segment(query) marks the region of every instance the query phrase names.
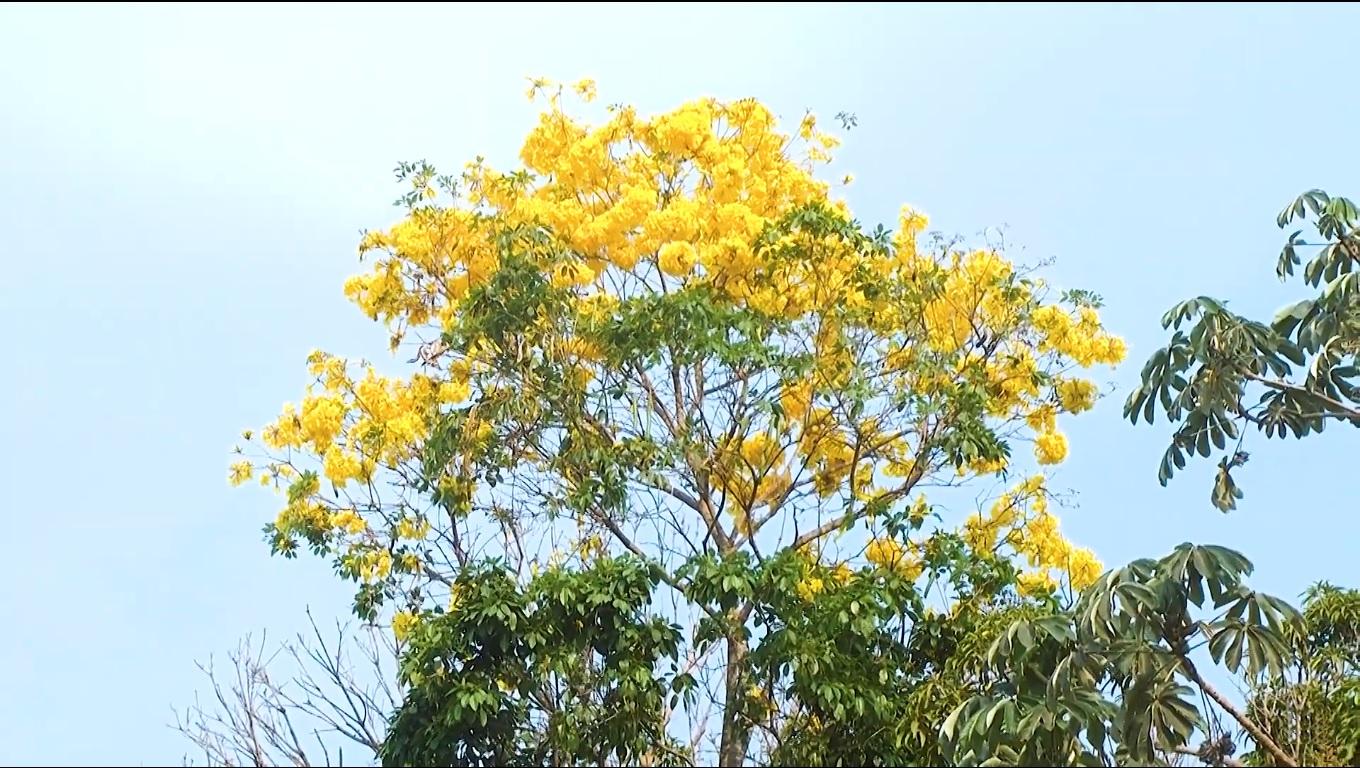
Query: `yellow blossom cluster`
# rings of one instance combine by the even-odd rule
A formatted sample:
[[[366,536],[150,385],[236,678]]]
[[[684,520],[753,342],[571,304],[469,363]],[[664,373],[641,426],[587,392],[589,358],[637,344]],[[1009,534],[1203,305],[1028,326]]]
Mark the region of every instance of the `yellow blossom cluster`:
[[[387,549],[373,549],[363,550],[355,548],[342,559],[358,576],[363,583],[374,583],[387,578],[392,571],[393,563],[393,557]]]
[[[774,436],[764,433],[757,433],[741,440],[737,449],[721,451],[713,470],[713,480],[731,501],[728,507],[735,518],[738,532],[744,535],[749,534],[749,514],[757,508],[774,503],[788,490],[791,482],[788,470],[785,465],[785,449]]]
[[[814,553],[807,552],[804,557],[807,569],[795,588],[798,595],[805,601],[810,602],[827,589],[847,585],[856,574],[849,564],[843,561],[829,568],[819,564]]]
[[[909,550],[915,547],[904,547],[897,539],[877,537],[870,541],[866,548],[865,557],[872,564],[880,568],[896,571],[909,579],[913,579],[920,575],[922,568],[921,559],[913,552]]]
[[[777,132],[774,114],[754,99],[725,103],[708,98],[647,120],[630,107],[611,108],[611,119],[593,128],[570,117],[561,104],[561,92],[545,82],[535,93],[547,95],[549,106],[519,152],[526,173],[499,173],[480,161],[467,166],[455,205],[426,208],[387,231],[367,234],[360,251],[383,253],[369,273],[350,280],[345,292],[369,315],[397,328],[420,326],[436,319],[449,323],[456,302],[496,271],[496,229],[519,223],[546,226],[573,254],[552,267],[553,282],[561,286],[600,287],[611,272],[713,283],[736,298],[767,303],[779,297],[782,288],[759,274],[761,262],[753,244],[767,224],[797,206],[826,198],[828,186],[814,178],[808,160],[796,161],[787,154],[788,140]],[[812,129],[805,138],[813,148],[834,146],[833,138]]]
[[[408,611],[400,611],[395,613],[392,619],[391,625],[394,636],[398,642],[404,642],[419,623],[419,617]]]
[[[1060,532],[1058,518],[1050,511],[1045,479],[1041,474],[1025,480],[1002,495],[985,514],[980,512],[969,517],[964,526],[964,539],[972,549],[979,552],[992,552],[1003,546],[1007,546],[1026,561],[1033,570],[1021,575],[1020,587],[1025,594],[1037,595],[1051,590],[1053,571],[1064,573],[1075,590],[1082,590],[1098,579],[1103,567],[1090,550],[1073,546]]]

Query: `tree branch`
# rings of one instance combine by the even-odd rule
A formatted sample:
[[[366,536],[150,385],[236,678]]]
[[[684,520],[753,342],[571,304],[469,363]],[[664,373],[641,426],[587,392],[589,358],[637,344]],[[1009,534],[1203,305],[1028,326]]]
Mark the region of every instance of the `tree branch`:
[[[1279,764],[1291,768],[1297,768],[1298,763],[1280,748],[1278,744],[1256,723],[1248,717],[1211,684],[1203,678],[1193,663],[1187,657],[1182,657],[1181,662],[1187,674],[1205,694],[1215,701],[1220,707],[1237,721],[1259,745],[1266,749]]]
[[[1256,374],[1248,373],[1244,377],[1268,387],[1280,391],[1304,395],[1320,401],[1331,407],[1337,412],[1329,415],[1347,418],[1360,424],[1360,411],[1348,405],[1323,394],[1310,390],[1300,386],[1283,382]]]
[[[1168,749],[1158,745],[1158,749],[1167,752],[1199,758],[1203,760],[1201,756],[1205,747],[1194,748],[1183,746]],[[1220,764],[1229,768],[1242,768],[1245,764],[1241,761],[1233,757],[1224,755],[1220,759]]]

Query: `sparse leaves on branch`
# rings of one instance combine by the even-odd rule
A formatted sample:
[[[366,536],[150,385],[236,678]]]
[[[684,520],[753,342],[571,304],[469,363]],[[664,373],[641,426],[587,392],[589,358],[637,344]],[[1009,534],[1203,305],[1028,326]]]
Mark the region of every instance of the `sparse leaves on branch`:
[[[1173,331],[1169,344],[1151,355],[1142,370],[1142,382],[1127,399],[1125,417],[1152,423],[1160,410],[1176,428],[1157,475],[1163,485],[1194,456],[1220,456],[1212,497],[1213,504],[1226,513],[1244,496],[1232,473],[1250,459],[1243,447],[1244,431],[1252,427],[1270,437],[1302,437],[1322,431],[1330,420],[1360,426],[1360,371],[1355,356],[1360,343],[1360,238],[1357,232],[1357,209],[1351,201],[1314,190],[1301,195],[1280,213],[1276,222],[1282,229],[1297,221],[1309,222],[1317,237],[1302,239],[1302,229],[1291,233],[1278,259],[1277,274],[1284,281],[1303,263],[1303,282],[1319,294],[1282,308],[1268,324],[1231,313],[1224,303],[1206,296],[1187,300],[1170,309],[1162,319],[1163,327]],[[1314,254],[1305,263],[1300,251]]]

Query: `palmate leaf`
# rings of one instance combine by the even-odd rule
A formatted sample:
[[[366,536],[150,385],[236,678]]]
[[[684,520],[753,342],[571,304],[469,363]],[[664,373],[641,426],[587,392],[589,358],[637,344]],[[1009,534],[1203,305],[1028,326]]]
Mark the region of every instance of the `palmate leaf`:
[[[1262,672],[1281,674],[1289,656],[1288,639],[1292,630],[1301,619],[1299,612],[1284,601],[1269,595],[1245,590],[1231,606],[1221,621],[1206,625],[1210,637],[1209,648],[1212,658],[1233,673],[1242,669],[1245,656],[1247,674],[1254,677]]]
[[[1221,663],[1230,672],[1237,673],[1244,669],[1247,675],[1254,678],[1265,671],[1277,675],[1282,673],[1289,653],[1285,636],[1262,625],[1254,625],[1241,620],[1224,622],[1216,628],[1209,644],[1210,652],[1216,663]]]
[[[1180,545],[1171,553],[1157,562],[1157,575],[1182,586],[1189,601],[1202,607],[1206,590],[1216,605],[1221,604],[1225,596],[1232,593],[1240,587],[1242,580],[1252,572],[1254,566],[1246,557],[1231,549],[1214,545],[1195,545],[1188,542]]]
[[[1153,667],[1149,672],[1134,676],[1125,687],[1117,716],[1113,719],[1117,729],[1119,749],[1124,755],[1119,764],[1151,765],[1157,763],[1157,753],[1159,749],[1184,746],[1196,729],[1203,727],[1203,718],[1195,702],[1195,692],[1188,686],[1178,683],[1173,675],[1167,674],[1166,670]]]
[[[1124,417],[1136,424],[1140,417],[1149,423],[1153,423],[1158,403],[1168,413],[1173,411],[1175,401],[1187,387],[1187,382],[1183,374],[1191,361],[1191,351],[1188,338],[1182,331],[1176,331],[1167,347],[1154,351],[1145,364],[1140,375],[1141,383],[1130,395],[1124,406]],[[1176,416],[1168,416],[1174,420]]]
[[[1313,189],[1302,194],[1283,209],[1276,217],[1276,223],[1282,229],[1288,225],[1293,220],[1305,218],[1306,214],[1305,207],[1312,212],[1314,216],[1320,215],[1330,199],[1326,192],[1319,189]]]
[[[1165,748],[1174,748],[1184,746],[1196,729],[1203,726],[1203,719],[1197,706],[1192,701],[1195,692],[1188,686],[1169,680],[1164,680],[1156,684],[1152,693],[1152,705],[1149,712],[1149,718],[1152,729],[1156,735],[1158,746]]]
[[[1159,466],[1158,479],[1161,486],[1165,487],[1178,469],[1183,469],[1186,465],[1185,453],[1179,443],[1173,441],[1164,454],[1163,460]]]
[[[1294,268],[1300,264],[1300,259],[1295,249],[1296,245],[1303,230],[1296,230],[1291,234],[1278,259],[1276,270],[1277,275],[1282,281],[1293,274]]]
[[[1114,587],[1112,592],[1122,610],[1140,617],[1152,615],[1162,610],[1161,598],[1156,591],[1143,582],[1127,581]]]
[[[1305,299],[1289,305],[1277,311],[1271,323],[1272,329],[1282,337],[1288,337],[1305,322],[1319,311],[1316,300],[1310,299]],[[1296,361],[1296,363],[1302,364],[1302,357]]]

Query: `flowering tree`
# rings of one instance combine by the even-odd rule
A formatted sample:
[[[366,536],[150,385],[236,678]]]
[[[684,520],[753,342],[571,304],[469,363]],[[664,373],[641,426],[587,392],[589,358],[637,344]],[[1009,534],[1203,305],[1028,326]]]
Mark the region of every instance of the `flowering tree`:
[[[355,613],[390,625],[402,651],[406,699],[393,715],[382,759],[401,764],[784,762],[904,762],[936,759],[938,720],[974,692],[985,670],[970,665],[1011,618],[1070,595],[1097,580],[1100,563],[1062,537],[1042,470],[1068,455],[1057,418],[1090,409],[1099,392],[1079,369],[1120,361],[1126,347],[1100,327],[1097,298],[1079,291],[1056,295],[992,247],[972,248],[925,234],[926,217],[905,207],[894,231],[863,228],[814,172],[838,143],[809,114],[787,135],[759,101],[698,100],[652,118],[614,105],[593,125],[568,113],[569,90],[536,80],[530,92],[546,106],[520,152],[521,168],[498,172],[479,159],[451,178],[422,163],[401,165],[403,220],[364,237],[359,251],[373,266],[344,287],[352,302],[391,330],[391,349],[414,348],[408,374],[388,377],[371,364],[316,351],[308,360],[313,381],[302,400],[248,441],[231,479],[278,489],[285,501],[266,531],[275,551],[291,558],[303,547],[332,558],[337,574],[356,583]],[[939,524],[963,486],[987,498],[960,527]],[[586,81],[573,88],[587,111],[596,88]]]

